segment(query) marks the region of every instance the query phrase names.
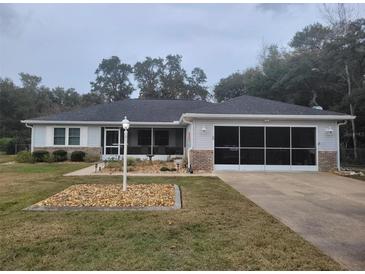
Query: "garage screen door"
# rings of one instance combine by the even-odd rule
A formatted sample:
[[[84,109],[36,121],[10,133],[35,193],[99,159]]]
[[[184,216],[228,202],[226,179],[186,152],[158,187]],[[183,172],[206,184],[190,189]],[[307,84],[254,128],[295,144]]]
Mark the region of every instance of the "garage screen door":
[[[266,127],[250,126],[241,127],[215,126],[215,144],[214,156],[216,165],[260,166],[316,166],[316,131],[315,127]]]

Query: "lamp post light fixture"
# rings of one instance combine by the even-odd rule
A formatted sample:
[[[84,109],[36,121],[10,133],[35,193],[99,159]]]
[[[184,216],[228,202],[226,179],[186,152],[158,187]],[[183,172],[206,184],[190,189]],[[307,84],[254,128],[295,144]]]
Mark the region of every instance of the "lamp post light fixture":
[[[127,154],[128,136],[128,131],[130,124],[126,116],[125,116],[123,120],[122,119],[122,124],[124,131],[124,144],[123,163],[123,191],[127,191]]]

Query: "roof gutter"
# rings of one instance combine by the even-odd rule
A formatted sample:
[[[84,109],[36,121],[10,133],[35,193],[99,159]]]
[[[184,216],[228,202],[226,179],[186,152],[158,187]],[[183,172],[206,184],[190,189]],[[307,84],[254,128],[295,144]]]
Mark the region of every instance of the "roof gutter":
[[[190,146],[187,150],[187,154],[188,168],[191,172],[192,171],[191,164],[191,160],[190,153],[192,149],[193,145],[193,140],[195,139],[191,136],[194,136],[193,129],[194,131],[193,127],[193,123],[190,121],[188,121],[183,117],[182,116],[179,122],[181,123],[181,122],[185,124],[191,125],[192,129],[191,128],[192,132],[191,134],[190,132]]]
[[[208,119],[210,118],[231,119],[233,118],[253,120],[258,119],[283,120],[351,120],[356,118],[356,116],[346,115],[275,115],[269,114],[271,115],[265,114],[214,114],[192,113],[186,113],[181,116],[180,121],[183,121],[184,118],[204,118]]]
[[[117,126],[121,126],[122,123],[118,121],[62,121],[42,120],[22,120],[21,123],[30,124],[59,124],[80,125],[101,125],[105,126],[106,125]],[[130,125],[145,125],[166,126],[176,126],[180,124],[179,121],[167,122],[138,122],[130,121]]]
[[[203,118],[210,119],[208,118],[232,119],[236,118],[241,119],[253,119],[251,120],[259,119],[282,120],[348,120],[352,120],[356,118],[356,116],[346,115],[289,115],[247,114],[214,114],[192,113],[183,113],[178,121],[168,122],[145,122],[131,121],[130,124],[133,125],[157,125],[174,126],[182,124],[187,122],[186,118]],[[54,124],[87,125],[113,125],[111,126],[121,125],[121,121],[68,121],[46,120],[23,120],[20,122],[27,124]]]
[[[26,127],[31,129],[31,152],[33,152],[33,146],[34,148],[33,141],[34,143],[33,132],[33,126],[28,124],[29,123],[25,123],[25,125]]]
[[[343,120],[345,121],[339,122],[337,124],[337,154],[336,152],[337,158],[337,170],[340,171],[341,171],[341,163],[340,146],[340,126],[343,126],[347,124],[348,122],[347,120]]]

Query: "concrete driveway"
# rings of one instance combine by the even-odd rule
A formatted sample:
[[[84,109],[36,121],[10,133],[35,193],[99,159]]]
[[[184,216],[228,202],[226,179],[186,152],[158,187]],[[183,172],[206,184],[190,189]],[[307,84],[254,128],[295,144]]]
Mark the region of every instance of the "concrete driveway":
[[[365,270],[365,182],[353,179],[342,177],[328,173],[263,173],[223,172],[217,172],[216,175],[258,205],[274,216],[331,257],[349,269],[354,270]]]

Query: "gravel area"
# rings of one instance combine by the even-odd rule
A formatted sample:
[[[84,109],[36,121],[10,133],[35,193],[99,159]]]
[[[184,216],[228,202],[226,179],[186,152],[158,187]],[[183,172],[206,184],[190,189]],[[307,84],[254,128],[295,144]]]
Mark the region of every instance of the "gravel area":
[[[123,193],[121,184],[81,184],[77,185],[74,185],[46,199],[35,204],[34,206],[47,207],[106,207],[140,208],[149,207],[172,207],[175,203],[175,187],[171,184],[143,184],[129,185],[127,191]]]
[[[133,174],[143,173],[154,174],[169,174],[167,173],[175,174],[186,173],[186,169],[181,166],[178,169],[176,163],[172,161],[163,161],[155,160],[151,161],[147,160],[143,160],[141,161],[137,161],[132,165],[128,166],[128,173]],[[122,164],[124,164],[120,161],[114,161],[116,162],[107,163],[105,167],[102,169],[102,173],[106,173],[110,174],[123,171]],[[161,167],[167,168],[170,170],[160,171]]]

